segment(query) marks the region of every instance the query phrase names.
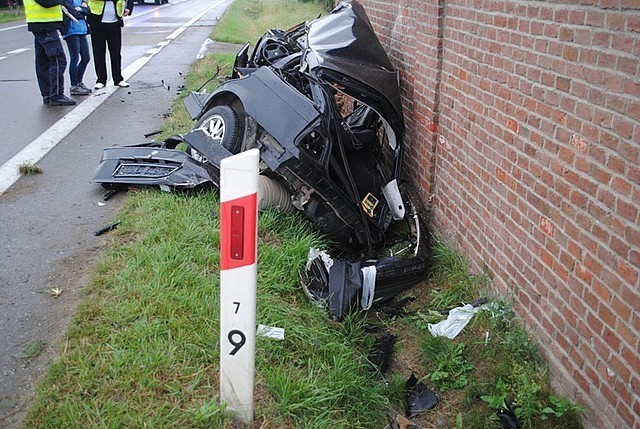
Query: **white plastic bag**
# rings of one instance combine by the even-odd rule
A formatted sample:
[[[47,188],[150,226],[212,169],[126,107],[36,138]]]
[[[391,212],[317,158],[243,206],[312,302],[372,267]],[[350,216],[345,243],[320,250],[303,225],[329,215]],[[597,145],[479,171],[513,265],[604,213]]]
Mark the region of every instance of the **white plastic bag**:
[[[450,310],[447,319],[441,321],[436,324],[429,324],[428,327],[430,333],[434,336],[444,336],[450,339],[454,339],[464,328],[469,322],[476,312],[480,310],[483,307],[474,307],[470,304],[468,304]]]

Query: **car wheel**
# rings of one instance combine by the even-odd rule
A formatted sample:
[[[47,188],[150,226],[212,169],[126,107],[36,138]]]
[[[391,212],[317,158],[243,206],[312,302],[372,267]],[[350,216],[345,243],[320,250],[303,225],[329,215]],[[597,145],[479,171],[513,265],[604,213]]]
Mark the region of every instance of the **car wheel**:
[[[220,144],[232,153],[236,154],[241,152],[242,144],[242,135],[238,113],[231,106],[221,105],[214,107],[207,112],[198,122],[195,129],[201,129],[213,140],[213,144]],[[192,149],[191,155],[202,162],[202,154],[196,154]]]

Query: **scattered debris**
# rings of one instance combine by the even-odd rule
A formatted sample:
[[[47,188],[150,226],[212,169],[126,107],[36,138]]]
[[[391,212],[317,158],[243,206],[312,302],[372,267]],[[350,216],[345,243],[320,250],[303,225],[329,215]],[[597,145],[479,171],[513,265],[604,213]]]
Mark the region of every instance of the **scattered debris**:
[[[474,307],[479,307],[483,305],[488,303],[488,299],[485,297],[472,301],[470,304]],[[450,311],[459,306],[455,307],[453,307],[446,309],[438,310],[438,313],[442,315],[448,315]],[[466,304],[463,301],[462,305]]]
[[[475,307],[471,304],[466,304],[466,305],[452,309],[448,313],[448,318],[435,324],[429,324],[428,327],[429,332],[434,336],[442,336],[453,339],[461,332],[471,319],[482,307]]]
[[[63,290],[60,288],[51,288],[48,290],[50,295],[55,298],[57,298],[62,294]]]
[[[94,231],[94,236],[99,236],[108,232],[115,229],[120,223],[119,219],[118,221],[116,221],[116,222],[106,226]]]
[[[163,131],[159,130],[157,130],[147,133],[145,133],[144,136],[146,138],[156,135],[160,134]]]
[[[406,416],[410,417],[415,416],[433,408],[437,405],[439,401],[435,393],[432,391],[425,385],[417,380],[413,372],[405,384],[406,395]]]
[[[517,417],[513,411],[509,409],[505,409],[497,413],[497,415],[502,425],[503,429],[520,429],[521,427]]]
[[[285,334],[285,329],[277,327],[267,326],[259,324],[257,328],[256,334],[263,337],[280,340],[284,340]]]
[[[423,254],[409,259],[399,259],[391,257],[384,257],[378,260],[358,261],[349,261],[331,258],[328,253],[314,249],[310,249],[307,265],[307,275],[308,281],[302,286],[306,294],[312,301],[328,306],[331,317],[335,320],[340,320],[357,306],[359,296],[368,298],[360,300],[361,307],[365,310],[369,308],[364,303],[382,303],[391,299],[421,280],[427,269],[427,255]]]
[[[107,201],[113,197],[116,194],[122,190],[119,189],[114,189],[106,192],[103,197],[103,201]]]
[[[386,373],[390,366],[395,343],[397,338],[395,335],[386,333],[376,336],[369,358],[374,368],[382,374]]]
[[[401,415],[396,416],[397,429],[416,429],[419,427],[412,422],[412,421]]]

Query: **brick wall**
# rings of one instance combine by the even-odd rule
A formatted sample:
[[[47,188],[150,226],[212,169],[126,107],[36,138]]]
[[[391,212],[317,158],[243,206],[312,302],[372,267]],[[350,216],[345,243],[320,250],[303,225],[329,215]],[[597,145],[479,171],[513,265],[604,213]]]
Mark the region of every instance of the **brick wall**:
[[[491,271],[496,294],[512,301],[547,358],[558,390],[586,406],[584,426],[596,428],[640,428],[640,105],[640,0],[520,1],[476,0],[361,0],[375,28],[402,76],[408,150],[406,159],[410,176],[422,185],[422,197],[433,202],[435,230],[455,240],[477,271]]]

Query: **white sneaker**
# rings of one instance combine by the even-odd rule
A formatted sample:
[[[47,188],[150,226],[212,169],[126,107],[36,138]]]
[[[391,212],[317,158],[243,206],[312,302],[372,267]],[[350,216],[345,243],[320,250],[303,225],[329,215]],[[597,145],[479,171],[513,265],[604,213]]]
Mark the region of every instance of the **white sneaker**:
[[[94,89],[98,90],[103,88],[106,86],[103,83],[99,82],[95,84]]]
[[[120,81],[117,85],[117,86],[125,88],[130,86],[129,83],[124,80]]]

